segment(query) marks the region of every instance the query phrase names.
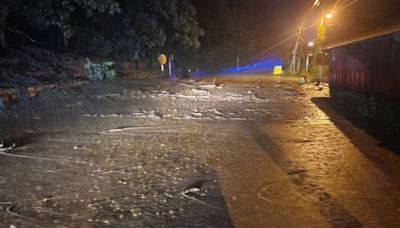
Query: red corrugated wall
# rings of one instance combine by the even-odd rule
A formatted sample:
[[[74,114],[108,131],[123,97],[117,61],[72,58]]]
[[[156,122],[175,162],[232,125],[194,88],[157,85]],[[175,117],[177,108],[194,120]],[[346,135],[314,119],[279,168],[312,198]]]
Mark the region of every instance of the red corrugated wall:
[[[330,85],[334,88],[348,89],[364,93],[368,95],[372,95],[382,97],[391,100],[400,101],[400,32],[377,37],[329,49],[330,61]]]

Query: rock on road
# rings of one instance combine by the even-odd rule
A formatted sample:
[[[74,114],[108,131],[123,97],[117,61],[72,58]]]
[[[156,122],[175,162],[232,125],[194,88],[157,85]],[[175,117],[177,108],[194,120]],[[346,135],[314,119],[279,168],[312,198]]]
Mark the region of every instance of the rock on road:
[[[200,81],[137,81],[123,80],[107,83],[89,83],[72,89],[62,90],[55,89],[44,92],[29,102],[15,105],[0,119],[0,138],[3,142],[0,148],[0,227],[391,227],[400,227],[400,157],[393,152],[379,146],[375,140],[344,118],[323,100],[327,94],[306,86],[299,86],[297,80],[266,76],[243,76]]]

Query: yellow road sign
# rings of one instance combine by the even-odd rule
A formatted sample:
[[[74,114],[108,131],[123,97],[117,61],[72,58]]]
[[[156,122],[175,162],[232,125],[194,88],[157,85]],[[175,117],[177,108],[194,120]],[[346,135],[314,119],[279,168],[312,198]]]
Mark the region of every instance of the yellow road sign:
[[[283,70],[282,66],[275,66],[274,69],[273,74],[276,75],[282,75],[283,74]]]
[[[166,64],[168,60],[166,55],[162,54],[158,57],[158,60],[161,65],[165,65]]]

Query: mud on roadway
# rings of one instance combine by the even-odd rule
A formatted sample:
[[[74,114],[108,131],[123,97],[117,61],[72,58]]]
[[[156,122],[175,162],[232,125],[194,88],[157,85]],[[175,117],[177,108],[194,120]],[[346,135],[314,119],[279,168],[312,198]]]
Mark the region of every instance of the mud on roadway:
[[[202,81],[140,81],[122,80],[104,83],[90,83],[70,89],[54,89],[43,92],[28,102],[12,106],[2,116],[0,122],[0,138],[3,142],[0,148],[0,227],[400,227],[400,155],[382,147],[370,136],[347,120],[321,99],[315,102],[315,97],[328,98],[327,88],[320,92],[312,86],[298,86],[298,80],[280,77],[243,75],[239,77],[208,78]]]

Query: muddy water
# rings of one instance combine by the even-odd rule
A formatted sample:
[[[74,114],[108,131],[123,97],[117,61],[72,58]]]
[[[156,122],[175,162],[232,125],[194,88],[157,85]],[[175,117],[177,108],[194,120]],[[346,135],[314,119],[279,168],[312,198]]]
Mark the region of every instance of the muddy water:
[[[1,226],[34,227],[281,227],[397,227],[400,223],[398,169],[400,162],[398,157],[380,147],[370,138],[332,110],[324,111],[311,102],[310,97],[319,92],[302,88],[292,81],[269,79],[240,82],[236,77],[234,84],[225,78],[220,84],[186,81],[178,82],[156,81],[121,81],[105,84],[89,84],[69,90],[51,90],[26,103],[13,106],[1,121],[1,137],[4,142],[0,156],[0,208]],[[353,132],[351,140],[338,126],[334,122],[340,122]],[[376,162],[376,157],[389,165],[383,166]],[[375,156],[365,156],[374,152]],[[359,144],[353,143],[355,137]]]

